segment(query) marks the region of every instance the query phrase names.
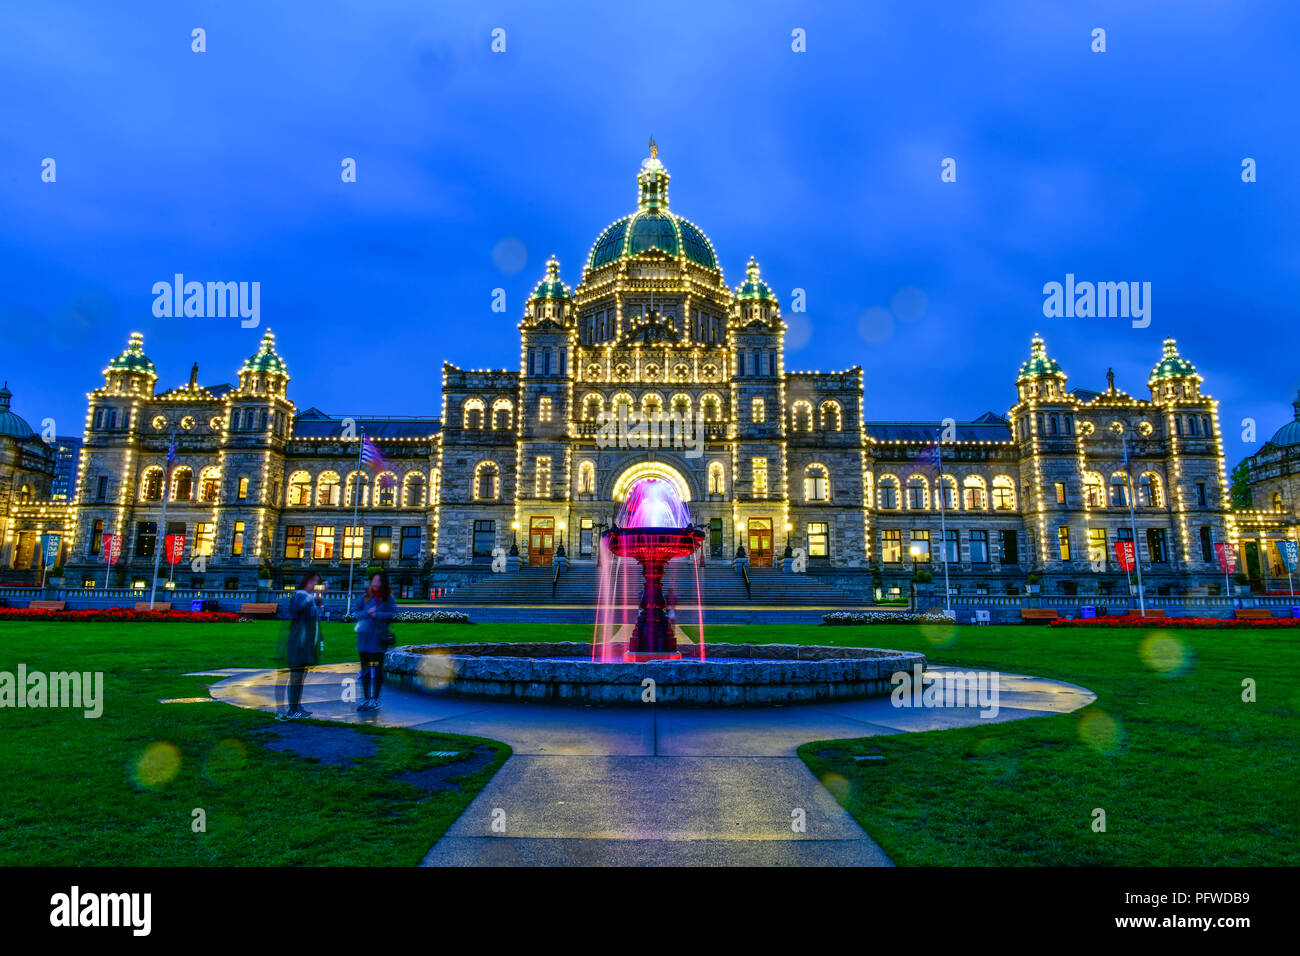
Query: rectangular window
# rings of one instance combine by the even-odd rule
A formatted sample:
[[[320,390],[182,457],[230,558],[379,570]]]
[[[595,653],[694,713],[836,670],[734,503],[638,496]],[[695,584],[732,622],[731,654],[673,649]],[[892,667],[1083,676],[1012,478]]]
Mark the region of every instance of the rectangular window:
[[[210,522],[204,523],[200,522],[195,524],[195,538],[192,550],[192,555],[211,556],[214,548],[215,530],[215,523]]]
[[[768,463],[766,458],[754,458],[751,463],[753,486],[753,497],[758,498],[765,498],[768,493]]]
[[[157,535],[157,523],[149,521],[137,522],[136,547],[136,557],[152,557],[155,551]]]
[[[388,559],[392,553],[392,526],[377,526],[371,529],[371,557],[377,559]]]
[[[1202,526],[1200,529],[1200,539],[1202,556],[1202,560],[1206,562],[1210,562],[1214,560],[1214,552],[1212,540],[1212,531],[1210,526]]]
[[[1088,531],[1088,559],[1098,570],[1105,570],[1107,563],[1107,533],[1105,529],[1091,528]]]
[[[536,360],[535,350],[529,348],[527,361],[528,375],[532,376],[535,372]]]
[[[103,519],[95,519],[92,523],[90,532],[89,553],[92,555],[100,555],[103,543],[104,523]]]
[[[230,552],[233,557],[237,557],[243,554],[245,531],[245,521],[241,520],[233,521],[232,532],[231,547]]]
[[[721,518],[712,518],[709,525],[710,531],[710,554],[714,557],[722,557],[723,553],[723,523]]]
[[[880,483],[880,500],[882,509],[894,509],[898,507],[897,492],[897,487],[892,480]]]
[[[335,530],[333,526],[315,526],[313,534],[313,545],[312,558],[317,561],[326,560],[332,560],[334,555],[334,542]]]
[[[914,562],[927,564],[930,560],[930,532],[926,530],[911,530],[910,535],[909,554]]]
[[[1057,482],[1054,486],[1056,503],[1059,505],[1067,505],[1066,488],[1065,483]]]
[[[1005,564],[1018,564],[1018,549],[1017,532],[1013,530],[1001,530],[999,534],[1001,556],[1000,561]]]
[[[249,478],[245,476],[239,478],[238,482],[237,499],[241,501],[246,500],[248,496],[249,484]]]
[[[345,526],[343,530],[343,550],[342,557],[344,561],[355,561],[363,558],[363,549],[364,531],[361,526]]]
[[[923,510],[926,506],[926,495],[924,486],[919,483],[914,484],[910,480],[906,490],[907,502],[907,508],[914,510]]]
[[[1205,507],[1208,503],[1207,485],[1204,482],[1196,484],[1197,501],[1198,506]]]
[[[758,424],[765,422],[765,402],[763,398],[753,398],[751,406],[751,419],[753,423]]]
[[[491,557],[495,544],[495,520],[479,519],[473,522],[472,553],[474,557]]]
[[[950,564],[958,563],[960,561],[959,538],[959,534],[957,530],[946,530],[945,535],[943,549],[943,560]]]
[[[579,553],[580,557],[591,557],[593,553],[594,541],[594,526],[593,519],[589,518],[580,518]]]
[[[540,422],[549,423],[552,419],[552,400],[548,397],[540,397],[538,405],[538,417]]]
[[[902,559],[902,552],[901,531],[896,529],[887,529],[882,531],[882,562],[889,563],[899,563]]]
[[[543,350],[543,374],[549,376],[551,371],[551,351],[549,348]]]
[[[287,526],[286,531],[284,555],[285,559],[300,559],[304,556],[305,536],[305,526]]]
[[[824,558],[828,556],[829,526],[828,522],[812,522],[807,525],[808,545],[808,557]]]
[[[972,530],[969,534],[970,562],[975,563],[988,563],[989,559],[988,534],[987,530]]]
[[[1167,541],[1165,528],[1149,528],[1147,532],[1149,560],[1153,563],[1164,563],[1168,561]]]
[[[1070,531],[1068,526],[1061,526],[1058,530],[1059,558],[1063,562],[1067,562],[1071,560],[1071,552]]]
[[[401,530],[401,559],[406,560],[416,559],[420,556],[421,544],[421,529],[417,526],[404,526]]]
[[[534,492],[534,498],[546,498],[550,496],[551,490],[551,458],[547,456],[538,456],[535,461]]]
[[[108,480],[107,476],[99,476],[97,480],[96,496],[98,501],[105,501],[108,493]]]

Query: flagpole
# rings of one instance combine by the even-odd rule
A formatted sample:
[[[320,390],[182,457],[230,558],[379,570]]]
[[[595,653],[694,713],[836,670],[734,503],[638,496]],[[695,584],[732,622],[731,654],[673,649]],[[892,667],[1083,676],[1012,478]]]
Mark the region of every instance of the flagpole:
[[[1134,550],[1133,562],[1137,572],[1138,590],[1140,616],[1145,618],[1145,608],[1144,591],[1140,561],[1140,556],[1134,507],[1134,490],[1127,432],[1121,432],[1122,441],[1128,486],[1127,490]]]
[[[946,525],[942,478],[942,469],[941,446],[942,434],[936,441],[936,485],[939,495],[941,530],[945,591],[945,609],[951,612],[951,595],[949,583],[949,572],[946,541]]]
[[[354,485],[354,508],[352,524],[348,531],[352,534],[345,535],[344,544],[346,550],[348,537],[355,534],[360,494],[360,484],[362,476],[362,456],[364,449],[365,437],[364,428],[360,433],[356,476],[357,480]],[[347,605],[345,609],[345,614],[351,611],[351,598],[353,583],[353,575],[356,558],[355,554],[349,562],[349,572],[347,594]]]
[[[163,537],[162,547],[165,547],[165,522],[167,503],[170,491],[170,472],[171,462],[169,459],[164,467],[163,496],[159,533],[155,536],[155,556],[150,595],[150,610],[153,611],[161,549],[157,537]],[[168,457],[170,460],[172,447],[175,443],[175,424],[173,423],[168,453]]]

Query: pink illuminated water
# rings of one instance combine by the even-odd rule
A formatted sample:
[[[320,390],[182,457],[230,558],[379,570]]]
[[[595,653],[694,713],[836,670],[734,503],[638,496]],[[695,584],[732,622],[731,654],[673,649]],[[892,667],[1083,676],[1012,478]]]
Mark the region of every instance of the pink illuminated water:
[[[690,514],[675,486],[669,481],[655,477],[646,477],[635,482],[629,490],[617,516],[617,525],[622,528],[666,528],[679,529],[688,527],[690,523]]]

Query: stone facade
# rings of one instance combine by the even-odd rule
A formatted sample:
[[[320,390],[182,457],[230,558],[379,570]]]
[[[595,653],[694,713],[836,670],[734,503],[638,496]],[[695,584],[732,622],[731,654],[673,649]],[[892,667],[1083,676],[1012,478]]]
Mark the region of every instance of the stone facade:
[[[289,373],[270,332],[231,385],[200,386],[196,366],[187,385],[162,392],[139,335],[104,371],[104,385],[91,391],[75,501],[64,509],[70,583],[129,584],[148,576],[167,530],[186,535],[181,562],[162,570],[183,586],[246,587],[267,576],[280,588],[315,567],[337,588],[351,569],[382,564],[411,592],[507,566],[549,568],[562,549],[570,562],[596,561],[599,540],[633,481],[650,475],[675,483],[705,535],[705,561],[728,564],[742,553],[753,566],[781,567],[788,547],[793,565],[881,595],[906,594],[916,571],[928,570],[963,593],[1006,593],[1039,582],[1046,593],[1125,594],[1129,581],[1116,562],[1114,542],[1135,538],[1145,582],[1150,590],[1180,594],[1221,585],[1212,544],[1234,539],[1215,401],[1201,392],[1201,377],[1169,339],[1140,399],[1119,390],[1066,389],[1066,376],[1038,338],[1015,380],[1015,400],[1006,415],[990,412],[966,423],[867,421],[861,367],[831,373],[786,370],[781,307],[752,258],[739,287],[727,287],[710,241],[694,224],[668,210],[668,170],[652,155],[639,170],[637,211],[612,223],[593,244],[576,289],[563,284],[555,259],[530,296],[518,327],[521,351],[518,370],[471,370],[444,363],[441,414],[427,418],[345,417],[297,407],[288,396]],[[103,534],[122,535],[122,557],[110,572],[102,554]],[[358,464],[363,435],[384,457],[374,467]],[[173,435],[176,449],[168,489],[162,479]],[[1126,447],[1136,502],[1130,515]]]

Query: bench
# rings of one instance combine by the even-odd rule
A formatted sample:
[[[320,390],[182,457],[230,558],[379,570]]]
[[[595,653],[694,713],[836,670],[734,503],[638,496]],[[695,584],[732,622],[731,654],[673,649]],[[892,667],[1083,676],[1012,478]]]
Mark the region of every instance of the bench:
[[[1145,613],[1145,618],[1165,618],[1166,614],[1164,610],[1160,609],[1147,609]],[[1139,617],[1143,616],[1139,609],[1128,609],[1125,616],[1134,616]]]
[[[1267,608],[1253,608],[1251,609],[1239,609],[1235,610],[1234,615],[1236,619],[1245,620],[1271,620],[1273,616]]]
[[[55,611],[64,611],[67,606],[67,602],[62,600],[33,600],[28,605],[28,610]]]
[[[1022,621],[1051,621],[1061,617],[1057,609],[1043,608],[1022,608],[1020,613]]]
[[[278,612],[278,603],[272,602],[268,603],[246,602],[240,605],[239,613],[248,616],[270,616],[274,617]]]
[[[977,625],[989,625],[991,621],[990,612],[985,609],[977,609],[974,613],[973,622]]]
[[[155,601],[151,606],[150,602],[137,602],[134,606],[134,610],[139,611],[147,611],[151,610],[158,611],[170,611],[172,608],[171,602]]]

